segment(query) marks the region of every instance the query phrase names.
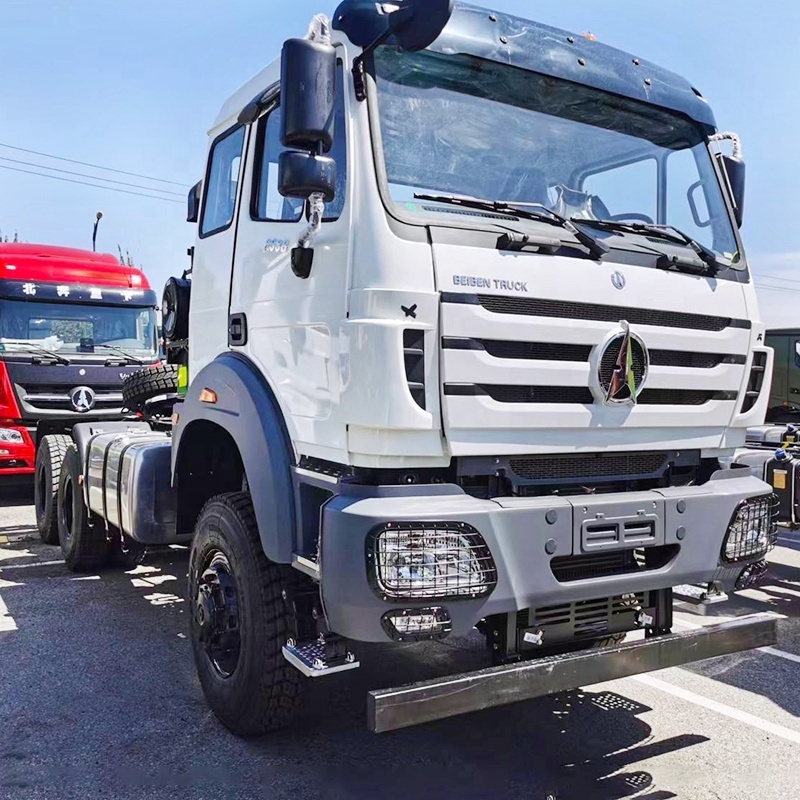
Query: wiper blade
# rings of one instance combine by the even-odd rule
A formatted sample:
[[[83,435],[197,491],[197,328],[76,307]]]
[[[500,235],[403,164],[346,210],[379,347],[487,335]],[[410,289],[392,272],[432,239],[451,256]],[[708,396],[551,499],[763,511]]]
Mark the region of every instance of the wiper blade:
[[[559,227],[568,231],[598,260],[610,250],[607,245],[574,225],[572,221],[564,217],[541,204],[504,201],[483,200],[475,198],[467,198],[451,195],[432,195],[415,193],[414,198],[431,202],[440,202],[480,210],[490,211],[519,217],[527,220],[538,221]]]
[[[725,266],[720,263],[715,253],[675,226],[641,222],[629,222],[610,220],[581,219],[574,221],[608,230],[645,234],[670,242],[690,247],[713,275],[718,272]],[[687,262],[667,256],[662,256],[659,266],[668,268],[673,267],[688,266]]]
[[[148,362],[139,357],[134,355],[120,347],[104,344],[93,344],[92,348],[101,348],[111,350],[120,353],[121,355],[139,365],[146,365]]]
[[[49,349],[24,340],[13,340],[5,339],[0,344],[25,347],[30,348],[31,353],[38,353],[54,360],[63,365],[70,365],[70,360]]]

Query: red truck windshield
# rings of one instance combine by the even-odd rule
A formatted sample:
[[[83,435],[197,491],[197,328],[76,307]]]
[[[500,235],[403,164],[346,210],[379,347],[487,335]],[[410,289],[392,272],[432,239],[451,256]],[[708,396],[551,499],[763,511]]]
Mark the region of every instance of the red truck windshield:
[[[39,346],[63,355],[93,352],[95,346],[106,345],[126,350],[139,355],[153,355],[156,351],[156,318],[154,308],[107,306],[73,303],[27,302],[0,298],[0,348],[5,351],[25,351],[26,344]]]

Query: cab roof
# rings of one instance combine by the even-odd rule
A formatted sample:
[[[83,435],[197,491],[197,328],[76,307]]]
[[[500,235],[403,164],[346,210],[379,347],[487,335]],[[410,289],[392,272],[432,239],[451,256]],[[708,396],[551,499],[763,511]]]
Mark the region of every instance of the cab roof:
[[[131,288],[149,290],[150,286],[145,274],[137,268],[122,265],[116,256],[72,248],[40,244],[0,243],[0,279],[19,281],[27,280],[45,282]]]

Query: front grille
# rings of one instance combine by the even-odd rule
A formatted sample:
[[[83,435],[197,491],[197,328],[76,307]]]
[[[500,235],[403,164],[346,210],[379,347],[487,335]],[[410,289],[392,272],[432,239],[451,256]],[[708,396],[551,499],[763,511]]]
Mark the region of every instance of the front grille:
[[[658,366],[676,367],[700,369],[711,369],[724,363],[729,364],[744,364],[747,356],[741,355],[705,353],[662,350],[650,350],[649,353],[651,365]]]
[[[578,404],[589,405],[593,403],[594,399],[590,390],[585,387],[516,386],[495,385],[486,385],[475,388],[480,388],[479,394],[484,394],[501,403],[564,404]]]
[[[673,389],[645,389],[639,396],[637,402],[641,404],[652,405],[674,405],[699,406],[712,401],[733,401],[737,399],[737,392]]]
[[[563,583],[659,569],[670,563],[677,555],[680,549],[678,544],[652,547],[558,557],[551,560],[550,567],[556,580]]]
[[[570,638],[589,638],[635,628],[635,616],[638,609],[645,605],[646,593],[639,592],[623,595],[575,602],[532,609],[530,627],[541,630],[544,635],[543,640],[546,645],[555,640],[564,641]]]
[[[555,404],[571,404],[592,405],[595,400],[589,387],[570,387],[536,386],[458,384],[444,384],[444,394],[450,396],[488,396],[500,403]],[[639,396],[636,402],[647,405],[670,405],[699,406],[712,401],[733,401],[737,399],[737,393],[724,391],[674,389],[644,389]]]
[[[527,480],[559,482],[566,480],[593,478],[616,478],[621,479],[657,477],[663,474],[667,464],[668,454],[657,453],[634,453],[600,454],[569,456],[552,456],[513,458],[509,461],[510,468],[516,475]]]
[[[459,350],[481,350],[496,358],[530,360],[544,360],[568,362],[588,362],[593,348],[589,345],[558,343],[513,341],[478,339],[459,337],[444,337],[442,341],[442,349]],[[703,369],[710,369],[723,364],[745,364],[747,359],[745,355],[709,353],[655,349],[649,351],[650,365],[682,368]]]
[[[632,324],[711,331],[721,331],[729,327],[750,328],[752,324],[748,321],[715,316],[671,311],[541,299],[490,295],[463,295],[456,293],[443,293],[442,302],[476,303],[493,313],[612,322],[617,323],[624,319]]]

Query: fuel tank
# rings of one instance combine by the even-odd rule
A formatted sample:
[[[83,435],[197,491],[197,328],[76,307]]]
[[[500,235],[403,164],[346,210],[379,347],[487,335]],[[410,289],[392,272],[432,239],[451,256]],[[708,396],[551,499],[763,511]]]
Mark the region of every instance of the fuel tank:
[[[89,440],[84,465],[87,503],[90,511],[138,542],[149,545],[173,543],[177,541],[175,533],[176,523],[175,499],[171,486],[171,437],[167,433],[140,430],[134,431],[100,433]]]

